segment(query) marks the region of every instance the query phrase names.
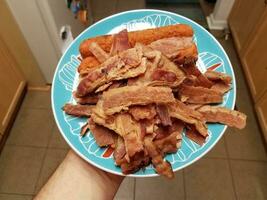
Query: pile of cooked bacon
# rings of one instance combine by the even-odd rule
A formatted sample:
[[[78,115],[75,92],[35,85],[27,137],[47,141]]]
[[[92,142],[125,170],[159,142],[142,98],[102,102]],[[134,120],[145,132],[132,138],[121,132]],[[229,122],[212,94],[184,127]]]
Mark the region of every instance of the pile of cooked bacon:
[[[68,114],[81,117],[88,117],[88,122],[81,130],[81,135],[85,135],[89,128],[100,148],[108,146],[114,148],[113,154],[116,165],[120,166],[124,174],[132,173],[152,163],[156,172],[170,178],[174,176],[170,163],[164,159],[164,154],[174,153],[180,148],[183,129],[186,136],[201,146],[209,135],[206,123],[220,123],[241,129],[246,125],[246,116],[240,112],[217,106],[215,106],[223,101],[223,95],[230,90],[231,77],[223,73],[212,71],[206,71],[203,75],[196,66],[197,51],[191,54],[183,54],[184,49],[195,45],[191,37],[179,37],[163,38],[146,45],[137,42],[133,47],[129,41],[127,30],[124,30],[113,36],[112,46],[109,52],[105,51],[97,42],[91,42],[88,48],[99,64],[93,67],[89,67],[84,70],[80,71],[80,82],[74,94],[77,104],[66,104],[62,109]],[[88,62],[85,57],[81,66]]]

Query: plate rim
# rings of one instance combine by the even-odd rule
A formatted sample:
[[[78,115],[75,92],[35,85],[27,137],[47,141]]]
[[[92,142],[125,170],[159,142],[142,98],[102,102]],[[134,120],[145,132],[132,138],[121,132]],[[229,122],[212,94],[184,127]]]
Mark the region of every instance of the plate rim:
[[[152,11],[171,15],[175,15],[189,21],[190,22],[197,26],[201,29],[212,38],[219,47],[225,56],[227,61],[230,65],[230,68],[233,75],[232,86],[234,90],[233,100],[233,104],[230,109],[233,110],[235,106],[236,102],[236,95],[237,91],[235,73],[231,62],[227,54],[222,46],[216,38],[208,31],[198,23],[186,17],[179,14],[173,12],[156,9],[135,9],[133,10],[125,11],[114,14],[104,18],[91,25],[81,32],[70,44],[62,55],[59,61],[58,61],[56,69],[53,76],[51,94],[52,112],[58,128],[65,141],[66,141],[73,151],[90,164],[104,171],[121,176],[133,177],[137,178],[148,177],[156,177],[160,175],[155,172],[154,174],[128,174],[126,175],[116,171],[106,168],[100,165],[89,159],[78,150],[74,146],[68,139],[61,128],[58,121],[55,109],[54,100],[53,102],[54,96],[54,85],[59,68],[59,66],[63,59],[64,55],[71,47],[88,29],[93,27],[111,18],[121,15],[129,13],[139,12]],[[206,150],[203,154],[199,156],[182,166],[175,169],[174,173],[192,164],[197,161],[208,153],[218,142],[222,137],[229,126],[225,125],[220,135]]]

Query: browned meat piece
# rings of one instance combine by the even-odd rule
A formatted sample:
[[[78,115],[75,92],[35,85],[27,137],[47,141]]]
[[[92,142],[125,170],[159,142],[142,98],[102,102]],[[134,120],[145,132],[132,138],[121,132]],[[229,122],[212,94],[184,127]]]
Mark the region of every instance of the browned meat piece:
[[[84,105],[75,105],[68,103],[66,103],[62,108],[62,110],[64,110],[66,114],[67,114],[79,117],[90,117],[92,113],[92,110],[94,106]]]
[[[212,89],[222,94],[224,94],[230,90],[231,88],[231,86],[226,84],[221,81],[222,82],[218,82],[214,84],[211,88]]]
[[[184,59],[186,58],[190,58],[196,60],[197,60],[197,49],[192,39],[192,37],[173,37],[169,38],[164,38],[153,42],[149,45],[152,49],[157,50],[164,54],[166,56],[173,61],[180,62],[178,63],[183,63]],[[186,52],[189,51],[189,53]]]
[[[81,127],[80,135],[82,136],[86,136],[85,135],[88,131],[89,130],[89,126],[88,121],[86,124]]]
[[[221,81],[226,84],[227,84],[227,85],[231,83],[232,79],[232,77],[224,73],[210,70],[208,70],[203,74],[211,81],[215,81],[213,82]]]
[[[199,70],[196,66],[195,62],[196,61],[189,58],[189,59],[186,60],[185,63],[182,64],[182,68],[188,76],[192,75],[196,77],[197,79],[195,83],[196,86],[200,86],[204,87],[209,88],[214,84],[204,76]]]
[[[109,88],[113,83],[114,82],[110,82],[108,83],[103,85],[98,88],[95,92],[96,93],[102,92]]]
[[[191,117],[195,118],[196,119],[203,120],[203,117],[201,113],[197,111],[193,108],[189,106],[178,100],[177,99],[175,103],[178,108]],[[203,105],[198,105],[198,107],[200,107]],[[192,104],[191,105],[192,107]]]
[[[74,92],[73,95],[74,98],[77,103],[82,104],[95,104],[97,103],[101,96],[100,94],[90,94],[86,96],[82,97],[77,97],[76,92]]]
[[[175,24],[177,25],[173,25],[161,27],[154,29],[149,29],[138,31],[129,32],[128,34],[130,45],[133,46],[137,43],[141,43],[145,45],[147,45],[154,41],[164,38],[175,37],[189,37],[193,36],[193,31],[191,27],[187,25],[183,24]],[[92,38],[90,38],[82,42],[79,49],[82,57],[84,58],[92,55],[92,54],[88,48],[91,42],[95,42],[105,51],[109,53],[113,42],[113,38],[112,35],[103,35],[105,36],[100,36]]]
[[[206,105],[201,107],[197,110],[204,116],[204,120],[208,122],[212,122],[225,124],[229,126],[235,127],[241,129],[245,127],[246,123],[246,115],[240,112],[233,110],[228,109],[223,107],[218,107]]]
[[[107,60],[109,56],[97,43],[93,42],[92,42],[88,47],[91,52],[97,59],[100,63],[102,63]]]
[[[202,135],[197,131],[195,127],[191,125],[187,125],[187,129],[185,133],[186,137],[187,137],[198,144],[202,146],[205,143],[207,135],[206,137]]]
[[[115,142],[115,140],[117,136],[113,131],[102,126],[95,124],[92,119],[89,119],[89,127],[91,132],[95,139],[98,146],[103,147],[110,145],[114,146]]]
[[[182,135],[181,135],[184,128],[184,124],[181,121],[177,120],[173,120],[172,124],[174,125],[167,127],[160,127],[162,128],[161,130],[162,132],[156,135],[154,142],[154,143],[157,147],[163,154],[168,153],[172,153],[176,152],[179,147],[180,149],[181,143]],[[160,137],[157,136],[161,135],[160,136]]]
[[[182,137],[181,133],[177,131],[173,132],[167,136],[161,139],[157,140],[154,141],[155,146],[161,151],[159,152],[166,153],[175,153],[181,145],[181,141]]]
[[[148,58],[147,64],[146,71],[144,75],[141,75],[134,79],[128,81],[128,85],[133,85],[154,86],[168,86],[172,88],[179,86],[182,82],[184,80],[185,76],[184,72],[177,67],[177,66],[166,57],[159,52],[160,51],[153,50],[147,47],[144,47],[143,50],[144,56]]]
[[[193,113],[187,112],[190,110],[183,108],[185,107],[180,105],[179,101],[174,102],[176,103],[172,103],[168,105],[170,116],[174,118],[178,119],[188,124],[191,124],[195,126],[197,131],[206,138],[208,136],[208,132],[207,128],[202,120],[198,120],[198,119],[191,116],[195,116],[191,114]]]
[[[122,110],[127,110],[129,106],[136,105],[146,105],[150,104],[155,103],[161,104],[173,102],[175,101],[175,99],[170,88],[164,87],[154,87],[132,86],[126,86],[119,88],[111,89],[106,92],[104,92],[102,97],[103,101],[103,109],[105,114],[110,115],[111,115]]]
[[[141,125],[132,119],[131,115],[130,115],[126,113],[121,113],[116,116],[115,121],[116,127],[118,131],[118,134],[124,138],[127,155],[129,158],[129,159],[135,155],[136,153],[141,152],[144,150],[143,143],[141,139]]]
[[[193,109],[191,110],[196,110],[202,106],[204,105],[200,104],[186,104],[187,107]],[[202,116],[202,115],[201,114],[201,116]]]
[[[215,90],[198,86],[199,87],[189,86],[184,85],[180,88],[179,93],[180,97],[183,102],[191,103],[196,104],[204,104],[217,103],[221,103],[223,99],[221,93]]]
[[[149,120],[154,118],[156,114],[156,110],[154,106],[152,105],[148,105],[146,106],[133,106],[129,107],[129,111],[128,112],[132,115],[134,119],[138,121],[141,120],[145,119],[149,119]]]
[[[120,136],[118,136],[115,143],[115,147],[113,155],[114,157],[115,163],[118,165],[122,165],[120,164],[126,160],[124,158],[126,154],[126,150],[123,138]]]
[[[120,80],[135,77],[139,75],[144,73],[146,69],[146,58],[142,58],[142,46],[138,45],[136,47],[125,51],[118,55],[111,57],[101,64],[99,68],[95,68],[89,72],[87,76],[81,80],[77,88],[77,96],[84,96],[93,91],[97,88],[111,81],[116,80]]]
[[[160,120],[161,120],[161,122],[163,126],[167,126],[172,125],[172,122],[168,111],[168,107],[166,105],[162,104],[158,104],[157,106],[156,104],[156,110]]]
[[[131,47],[128,40],[128,34],[127,29],[125,29],[121,31],[113,36],[113,43],[110,51],[110,55],[112,56],[118,54],[118,53],[128,49],[131,48]]]
[[[127,162],[126,158],[125,160],[124,158],[124,162],[122,162],[120,166],[124,174],[128,174],[133,173],[146,166],[150,163],[150,158],[146,155],[142,154],[144,153],[142,152],[140,153],[135,154],[133,158],[132,157],[130,162]]]
[[[164,160],[161,153],[157,150],[157,148],[153,142],[153,137],[149,135],[144,138],[144,144],[149,156],[151,157],[152,161],[152,163],[155,169],[158,174],[166,176],[168,178],[173,178],[174,175],[172,169],[171,165],[168,161],[164,161]]]

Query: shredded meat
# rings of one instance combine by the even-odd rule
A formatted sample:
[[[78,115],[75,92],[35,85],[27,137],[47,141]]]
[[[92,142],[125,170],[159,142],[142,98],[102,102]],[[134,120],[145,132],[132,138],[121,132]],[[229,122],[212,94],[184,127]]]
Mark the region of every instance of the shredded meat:
[[[224,124],[241,129],[245,127],[246,123],[246,115],[240,112],[234,110],[230,110],[226,108],[222,107],[218,107],[206,105],[201,107],[197,110],[204,116],[204,120],[208,122],[212,122],[214,123],[216,122]]]
[[[114,89],[111,89],[104,93],[102,97],[103,101],[103,109],[106,115],[111,115],[122,110],[127,110],[129,106],[136,105],[146,105],[154,103],[167,103],[172,102],[175,100],[173,95],[171,89],[166,87],[152,87],[132,86],[127,86],[123,87]]]
[[[62,109],[66,112],[64,113],[71,115],[79,117],[90,117],[92,113],[92,110],[94,106],[84,105],[75,105],[68,103],[66,103],[63,107]]]

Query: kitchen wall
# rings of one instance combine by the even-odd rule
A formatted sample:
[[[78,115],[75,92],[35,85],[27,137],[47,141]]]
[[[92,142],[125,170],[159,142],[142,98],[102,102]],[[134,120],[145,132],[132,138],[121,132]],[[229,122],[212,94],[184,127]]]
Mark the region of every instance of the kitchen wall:
[[[40,70],[37,62],[31,51],[16,22],[10,11],[8,6],[5,1],[0,1],[0,34],[4,41],[6,45],[15,59],[18,67],[26,79],[29,86],[36,87],[44,86],[46,82],[43,75]]]

